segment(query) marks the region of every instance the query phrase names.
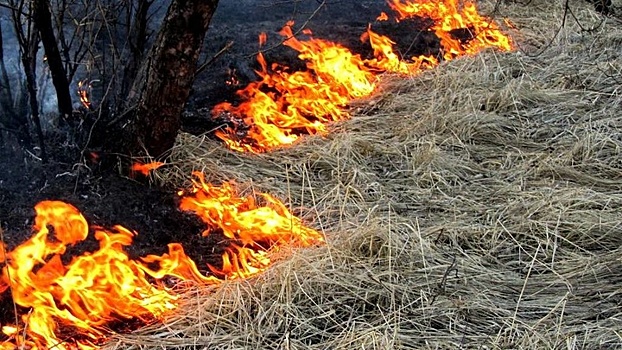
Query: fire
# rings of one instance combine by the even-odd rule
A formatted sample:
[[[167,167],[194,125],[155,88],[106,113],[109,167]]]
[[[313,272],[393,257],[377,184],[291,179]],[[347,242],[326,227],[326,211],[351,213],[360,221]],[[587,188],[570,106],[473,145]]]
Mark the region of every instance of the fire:
[[[430,0],[404,1],[400,0],[388,0],[390,7],[399,14],[399,19],[418,17],[431,18],[434,22],[432,29],[439,38],[444,52],[442,57],[446,60],[450,60],[460,56],[476,54],[486,48],[496,48],[500,50],[508,51],[513,48],[510,39],[500,31],[499,27],[492,21],[481,16],[478,12],[474,3],[469,1],[447,0],[440,1]],[[464,35],[455,35],[460,33]]]
[[[39,347],[49,348],[63,342],[56,336],[59,325],[70,325],[81,331],[85,338],[82,342],[87,346],[105,335],[102,325],[116,318],[143,317],[147,315],[159,316],[174,307],[175,296],[165,290],[150,284],[139,264],[130,260],[122,248],[131,243],[134,233],[118,225],[112,232],[97,227],[93,228],[95,238],[99,241],[99,249],[74,258],[69,264],[63,264],[61,258],[69,246],[85,240],[89,232],[89,227],[84,217],[71,205],[55,201],[45,201],[38,204],[35,208],[37,214],[34,226],[36,233],[32,238],[7,254],[7,265],[3,268],[2,278],[10,287],[14,303],[23,307],[31,308],[30,312],[22,316],[22,321],[27,328],[27,332],[33,339],[22,339]]]
[[[0,262],[3,266],[0,276],[0,293],[10,293],[21,314],[17,324],[0,324],[0,350],[66,348],[93,349],[107,338],[110,321],[136,319],[144,322],[161,320],[177,308],[179,296],[177,289],[181,283],[216,285],[227,279],[249,278],[265,270],[272,262],[274,254],[287,245],[302,247],[323,242],[322,234],[306,226],[279,200],[267,194],[241,196],[234,182],[216,186],[206,183],[202,173],[195,173],[192,190],[181,192],[180,209],[195,213],[205,224],[204,237],[219,231],[228,239],[221,266],[206,266],[209,271],[204,274],[179,243],[169,244],[167,254],[131,259],[125,251],[137,233],[121,226],[106,229],[90,225],[76,207],[59,201],[44,201],[35,206],[34,237],[9,252],[0,244]],[[513,44],[494,22],[479,15],[473,2],[465,1],[461,7],[456,0],[387,0],[398,21],[413,17],[429,18],[435,23],[429,28],[439,39],[442,49],[438,57],[425,56],[401,57],[396,53],[391,38],[374,32],[370,26],[360,38],[371,45],[375,57],[365,59],[336,43],[311,37],[304,40],[294,37],[291,21],[281,31],[285,45],[297,51],[308,70],[293,72],[286,66],[267,63],[262,53],[258,54],[260,80],[237,92],[242,101],[238,106],[223,102],[214,108],[213,113],[233,115],[232,121],[241,120],[242,124],[215,133],[231,148],[240,151],[263,152],[296,142],[302,134],[325,134],[329,123],[351,117],[346,108],[351,100],[371,95],[376,90],[381,72],[416,74],[463,55],[473,55],[487,48],[509,51]],[[66,252],[85,240],[90,234],[98,242],[98,249],[68,259]],[[89,83],[80,81],[77,91],[84,106],[90,109]],[[153,162],[147,164],[135,163],[131,169],[146,175],[165,163]],[[69,343],[58,335],[68,329],[80,335]],[[376,20],[389,21],[389,15],[383,12]],[[260,34],[260,47],[266,43],[266,34]],[[303,34],[311,36],[311,31],[305,30]]]
[[[230,278],[246,278],[265,269],[270,262],[266,254],[268,249],[273,250],[284,244],[300,246],[308,246],[323,240],[318,232],[303,225],[302,221],[291,213],[282,202],[268,194],[259,194],[259,200],[265,205],[258,205],[258,200],[251,196],[243,197],[234,197],[235,189],[233,183],[225,183],[218,188],[205,183],[202,173],[194,173],[196,180],[194,181],[193,196],[184,197],[179,205],[182,210],[191,211],[197,215],[210,227],[218,227],[226,237],[235,242],[226,252],[223,269],[219,270],[212,267],[212,271],[219,275],[224,275]],[[210,230],[205,230],[203,236],[209,235]]]
[[[90,110],[92,109],[92,104],[90,98],[90,91],[92,87],[89,81],[87,80],[82,80],[78,82],[77,87],[78,85],[77,93],[79,97],[80,101],[84,107]]]
[[[157,161],[152,162],[148,163],[143,163],[137,162],[133,164],[132,165],[130,169],[132,172],[136,173],[140,173],[146,176],[148,176],[150,172],[161,167],[161,166],[165,165],[165,163]]]
[[[116,226],[111,230],[89,226],[83,215],[72,205],[57,201],[44,201],[35,206],[36,214],[33,237],[6,254],[5,265],[0,276],[0,285],[8,285],[14,304],[29,311],[21,315],[20,325],[1,325],[5,340],[0,340],[0,350],[17,349],[23,346],[32,349],[66,348],[95,349],[107,336],[107,325],[113,320],[136,319],[144,321],[159,320],[176,309],[179,297],[171,281],[205,284],[220,284],[224,279],[247,278],[265,270],[271,262],[272,253],[285,244],[308,246],[323,241],[321,234],[305,226],[278,200],[266,194],[260,194],[257,201],[253,196],[240,196],[231,182],[218,187],[205,183],[202,174],[197,173],[193,189],[181,199],[181,209],[194,212],[203,220],[208,228],[202,234],[206,236],[215,229],[221,230],[232,242],[222,257],[222,268],[209,266],[213,273],[204,276],[184,251],[182,245],[175,243],[169,245],[169,252],[161,256],[150,255],[138,260],[131,260],[123,248],[130,245],[136,233],[121,226]],[[83,253],[66,262],[64,255],[71,247],[85,240],[92,233],[99,246],[95,251]],[[80,335],[69,343],[58,335],[69,328]]]
[[[386,0],[397,16],[396,20],[414,17],[429,18],[435,22],[431,29],[441,41],[442,57],[418,56],[401,59],[394,51],[394,43],[390,38],[373,32],[370,26],[360,39],[369,42],[374,52],[374,59],[364,59],[339,44],[315,38],[302,41],[294,36],[292,30],[293,22],[288,23],[279,33],[285,37],[284,45],[296,50],[300,59],[306,62],[307,71],[292,72],[289,68],[275,63],[269,66],[260,52],[257,58],[262,68],[258,73],[262,80],[250,84],[237,92],[242,102],[235,106],[227,102],[218,105],[213,109],[212,114],[233,115],[232,122],[242,120],[241,124],[217,131],[216,136],[223,140],[232,150],[254,152],[265,152],[280,146],[295,143],[302,134],[326,134],[328,123],[349,118],[350,114],[346,109],[351,100],[371,95],[375,90],[381,73],[388,72],[412,75],[437,66],[441,59],[450,60],[463,55],[472,55],[490,47],[506,51],[512,50],[511,40],[500,31],[495,23],[481,16],[472,2],[466,2],[460,7],[457,0]],[[377,18],[378,22],[390,19],[384,11]],[[261,43],[266,42],[263,35]]]
[[[380,71],[412,75],[418,74],[439,64],[439,62],[435,57],[422,55],[411,57],[409,61],[401,60],[397,54],[393,50],[394,42],[387,37],[373,32],[369,27],[367,31],[360,37],[363,42],[369,41],[374,51],[375,58],[366,61],[367,65]]]
[[[267,34],[265,32],[261,32],[263,33],[260,33],[258,39],[259,37],[259,45],[260,47],[264,45],[267,41]]]
[[[504,18],[504,24],[508,27],[512,29],[518,29],[518,26],[512,21],[508,18]]]
[[[244,151],[259,152],[296,141],[300,133],[317,134],[325,134],[327,122],[345,119],[348,115],[344,108],[350,100],[369,95],[375,89],[376,81],[374,74],[364,67],[365,63],[361,57],[353,54],[343,46],[318,39],[303,41],[296,39],[291,31],[292,21],[281,30],[280,34],[287,38],[283,44],[299,51],[299,57],[307,62],[308,71],[290,73],[287,68],[274,63],[269,70],[262,53],[257,56],[263,70],[256,72],[262,77],[261,81],[253,83],[237,93],[245,100],[237,107],[225,102],[215,106],[214,113],[229,113],[242,116],[245,123],[250,126],[245,137],[239,141],[234,130],[217,131],[216,135],[222,139],[233,149]]]

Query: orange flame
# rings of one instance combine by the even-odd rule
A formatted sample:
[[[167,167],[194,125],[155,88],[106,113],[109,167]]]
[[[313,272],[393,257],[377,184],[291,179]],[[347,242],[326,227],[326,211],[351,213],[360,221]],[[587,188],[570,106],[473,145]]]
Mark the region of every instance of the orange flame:
[[[379,72],[389,72],[413,75],[439,65],[437,57],[419,56],[402,59],[393,51],[394,42],[390,38],[373,32],[370,27],[360,38],[364,41],[369,41],[374,51],[374,59],[365,60],[339,44],[315,38],[302,41],[294,37],[292,30],[293,22],[289,22],[279,33],[286,38],[284,44],[299,52],[298,57],[306,62],[307,71],[292,72],[288,67],[274,64],[269,68],[261,52],[257,58],[262,68],[257,72],[262,79],[237,92],[243,102],[235,106],[227,102],[219,104],[212,110],[214,114],[228,114],[236,116],[231,120],[242,120],[243,124],[217,131],[215,135],[221,139],[232,149],[240,151],[264,152],[280,146],[292,144],[303,134],[326,134],[328,123],[351,117],[346,109],[350,100],[368,96],[376,89]],[[474,4],[468,1],[460,8],[456,0],[386,0],[398,16],[397,20],[416,16],[433,19],[432,29],[441,41],[442,59],[450,60],[462,55],[471,55],[490,47],[508,51],[512,49],[511,40],[500,31],[496,24],[479,15]],[[388,14],[382,13],[377,20],[388,20]]]
[[[165,165],[165,163],[157,161],[152,162],[148,163],[143,163],[137,162],[133,164],[132,165],[130,169],[131,171],[136,173],[140,173],[146,176],[148,176],[150,172],[161,167],[161,166]]]
[[[86,80],[82,80],[77,83],[78,87],[77,91],[80,101],[84,107],[88,109],[92,109],[92,104],[89,97],[90,93],[91,87],[90,83]]]
[[[264,32],[263,32],[259,34],[259,45],[262,46],[267,42],[267,34]]]
[[[94,236],[99,242],[99,250],[74,258],[67,266],[60,260],[68,247],[84,240],[90,232],[85,219],[75,207],[62,202],[44,201],[35,206],[37,214],[33,228],[38,232],[29,240],[8,253],[7,265],[3,269],[2,278],[11,288],[13,301],[20,306],[31,308],[30,313],[21,316],[34,345],[50,348],[62,342],[56,335],[58,327],[57,320],[76,328],[86,337],[82,344],[86,346],[105,335],[102,328],[105,323],[119,317],[123,318],[140,317],[147,315],[161,316],[165,311],[173,309],[175,296],[150,284],[138,265],[130,260],[122,248],[130,244],[134,233],[120,226],[110,232],[94,227]]]
[[[508,51],[512,49],[511,39],[502,33],[495,23],[481,16],[477,11],[475,4],[466,0],[461,7],[458,0],[420,0],[414,1],[394,0],[388,0],[390,7],[399,14],[400,19],[415,17],[431,18],[434,22],[432,29],[439,38],[444,51],[443,58],[448,61],[459,56],[475,54],[486,48],[496,48],[501,50]],[[465,32],[466,38],[456,38],[454,33],[461,30]]]
[[[258,205],[258,200],[251,196],[243,197],[235,196],[235,186],[231,183],[224,183],[219,188],[205,183],[202,173],[196,172],[192,174],[196,177],[193,189],[193,196],[185,196],[179,205],[182,210],[191,211],[197,215],[210,227],[219,227],[225,236],[246,246],[250,246],[267,241],[280,244],[293,242],[298,245],[307,246],[322,238],[315,230],[304,227],[300,219],[293,215],[281,201],[267,194],[260,194],[259,198],[265,205]],[[207,235],[209,231],[204,231],[203,236]]]
[[[504,24],[508,27],[512,29],[518,29],[518,26],[512,21],[508,18],[504,18]]]
[[[195,212],[209,227],[220,229],[233,242],[222,256],[222,268],[210,267],[215,275],[203,275],[178,243],[169,244],[169,253],[160,256],[150,255],[139,260],[131,260],[123,249],[131,244],[136,233],[118,225],[109,231],[99,227],[89,227],[86,220],[75,207],[59,201],[44,201],[36,205],[35,233],[32,238],[6,254],[6,264],[0,276],[1,284],[9,286],[13,300],[18,305],[31,311],[22,315],[19,327],[3,324],[1,330],[7,340],[0,340],[0,350],[16,349],[24,346],[32,349],[67,348],[93,349],[107,337],[106,325],[111,321],[133,318],[145,321],[160,319],[177,307],[178,294],[163,282],[165,277],[174,277],[181,282],[186,281],[203,284],[219,284],[223,279],[248,278],[266,269],[271,261],[271,254],[285,244],[307,246],[324,241],[320,233],[304,226],[298,218],[292,215],[280,201],[266,194],[260,194],[261,203],[251,196],[240,197],[231,182],[219,187],[205,183],[202,174],[197,173],[194,187],[181,202],[181,209]],[[66,264],[62,258],[70,247],[85,240],[91,231],[99,244],[99,249],[75,257]],[[70,344],[62,340],[58,333],[69,328],[78,332],[79,337]],[[204,230],[203,235],[207,235],[212,231]]]
[[[243,116],[244,122],[251,127],[242,141],[237,138],[235,130],[216,131],[216,135],[222,139],[233,149],[244,151],[259,152],[279,146],[294,143],[300,133],[325,134],[327,122],[345,119],[348,113],[343,109],[350,100],[369,95],[375,88],[375,76],[364,67],[364,62],[360,56],[352,54],[349,50],[340,45],[317,39],[301,41],[293,36],[291,22],[281,30],[280,34],[288,39],[283,44],[298,51],[301,59],[306,60],[309,71],[289,73],[286,67],[273,64],[269,73],[263,54],[257,56],[263,70],[257,72],[263,79],[259,82],[253,83],[237,93],[245,100],[240,105],[234,106],[228,103],[221,103],[215,107],[214,113],[230,113]]]
[[[366,60],[367,65],[381,71],[411,75],[418,74],[439,64],[439,62],[435,57],[422,55],[411,57],[409,61],[401,60],[397,54],[393,50],[394,42],[387,37],[374,32],[368,27],[368,31],[361,35],[361,41],[369,41],[374,51],[375,59]]]

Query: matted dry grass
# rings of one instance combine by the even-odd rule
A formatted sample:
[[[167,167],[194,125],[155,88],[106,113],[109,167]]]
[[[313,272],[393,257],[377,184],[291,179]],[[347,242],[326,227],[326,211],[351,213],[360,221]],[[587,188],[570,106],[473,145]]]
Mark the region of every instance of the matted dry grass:
[[[261,276],[245,281],[233,281],[212,289],[193,288],[185,295],[183,310],[161,325],[144,328],[131,335],[115,336],[107,348],[314,349],[454,349],[458,348],[565,349],[622,348],[622,23],[611,18],[593,32],[583,32],[571,18],[543,54],[532,57],[549,40],[561,21],[564,2],[539,0],[526,5],[506,4],[499,10],[519,27],[513,34],[523,50],[511,53],[486,52],[478,56],[460,59],[408,80],[389,78],[383,92],[371,99],[357,102],[354,119],[334,125],[328,137],[309,137],[293,147],[262,155],[238,154],[204,138],[182,135],[174,156],[176,168],[157,172],[160,180],[182,186],[192,170],[202,170],[212,182],[234,179],[244,188],[265,191],[288,201],[294,211],[326,234],[327,245],[292,251]],[[601,18],[582,2],[571,2],[573,11],[585,28],[598,24]]]

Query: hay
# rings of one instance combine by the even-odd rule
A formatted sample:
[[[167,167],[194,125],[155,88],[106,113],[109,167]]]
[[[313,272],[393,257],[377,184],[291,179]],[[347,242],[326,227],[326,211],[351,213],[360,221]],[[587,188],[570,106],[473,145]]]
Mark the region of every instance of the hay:
[[[622,347],[622,151],[622,24],[610,18],[593,32],[583,32],[573,20],[548,44],[564,13],[560,2],[532,1],[528,5],[508,4],[499,9],[519,28],[513,33],[523,51],[503,54],[492,51],[448,63],[413,79],[387,79],[381,95],[354,103],[355,118],[335,125],[327,137],[307,137],[295,146],[263,155],[238,154],[207,138],[181,135],[174,157],[176,167],[155,172],[162,182],[183,186],[192,170],[202,170],[213,183],[233,179],[247,189],[266,191],[288,201],[294,211],[327,235],[327,245],[290,252],[267,272],[248,281],[233,281],[212,289],[191,288],[185,296],[182,310],[164,323],[112,338],[107,349],[205,348],[232,349],[454,349],[459,348],[586,349]],[[602,19],[585,2],[571,2],[573,12],[585,28],[597,25]],[[530,54],[549,46],[537,57]]]

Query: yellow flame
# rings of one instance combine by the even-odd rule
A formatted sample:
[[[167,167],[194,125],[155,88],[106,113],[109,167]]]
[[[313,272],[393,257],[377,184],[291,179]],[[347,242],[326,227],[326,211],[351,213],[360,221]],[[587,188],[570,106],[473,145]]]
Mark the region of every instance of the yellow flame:
[[[130,259],[124,248],[130,245],[136,233],[117,225],[111,230],[89,226],[82,214],[72,205],[57,201],[43,201],[35,206],[36,214],[33,237],[6,254],[6,263],[0,276],[1,283],[11,286],[11,295],[16,305],[31,310],[21,316],[20,331],[15,325],[3,325],[1,331],[8,339],[0,344],[0,350],[15,349],[22,345],[32,349],[67,348],[93,349],[108,336],[107,324],[112,321],[132,318],[146,321],[159,319],[178,307],[178,294],[166,282],[172,277],[181,282],[187,281],[210,285],[221,283],[223,279],[249,278],[265,270],[272,261],[271,254],[283,245],[309,246],[323,241],[322,234],[306,226],[277,199],[267,194],[258,194],[257,199],[253,196],[240,196],[232,182],[217,186],[206,183],[202,173],[195,173],[196,178],[192,190],[183,193],[180,209],[195,212],[208,228],[202,234],[207,237],[216,227],[232,242],[222,255],[222,267],[208,266],[214,273],[206,276],[200,272],[194,261],[187,256],[179,243],[168,244],[169,251],[161,256],[149,255],[138,260]],[[91,232],[100,245],[97,250],[73,257],[69,262],[64,262],[64,255],[70,247],[85,240]],[[58,334],[60,326],[73,328],[80,336],[70,344],[63,343]]]
[[[351,117],[346,109],[350,100],[368,96],[374,92],[380,74],[386,72],[412,75],[437,66],[440,60],[430,56],[418,56],[401,59],[394,51],[394,42],[388,37],[372,32],[371,25],[361,38],[372,46],[375,58],[365,60],[341,45],[320,39],[312,38],[302,41],[293,36],[291,21],[279,33],[287,39],[283,43],[298,52],[298,57],[306,63],[307,71],[293,72],[287,67],[276,64],[271,65],[270,70],[262,54],[257,55],[262,68],[258,73],[262,79],[237,92],[242,103],[235,106],[229,103],[221,103],[212,110],[213,114],[231,114],[243,121],[242,125],[236,125],[214,133],[232,149],[249,152],[265,152],[280,146],[295,143],[302,134],[326,134],[328,123]],[[495,23],[479,14],[474,4],[467,1],[463,6],[459,6],[457,0],[387,0],[397,16],[396,21],[414,16],[432,19],[434,23],[431,29],[440,40],[443,60],[450,60],[463,55],[475,54],[486,48],[494,48],[507,51],[512,49],[511,39],[501,32]],[[381,21],[390,19],[388,14],[382,13],[377,19]]]

